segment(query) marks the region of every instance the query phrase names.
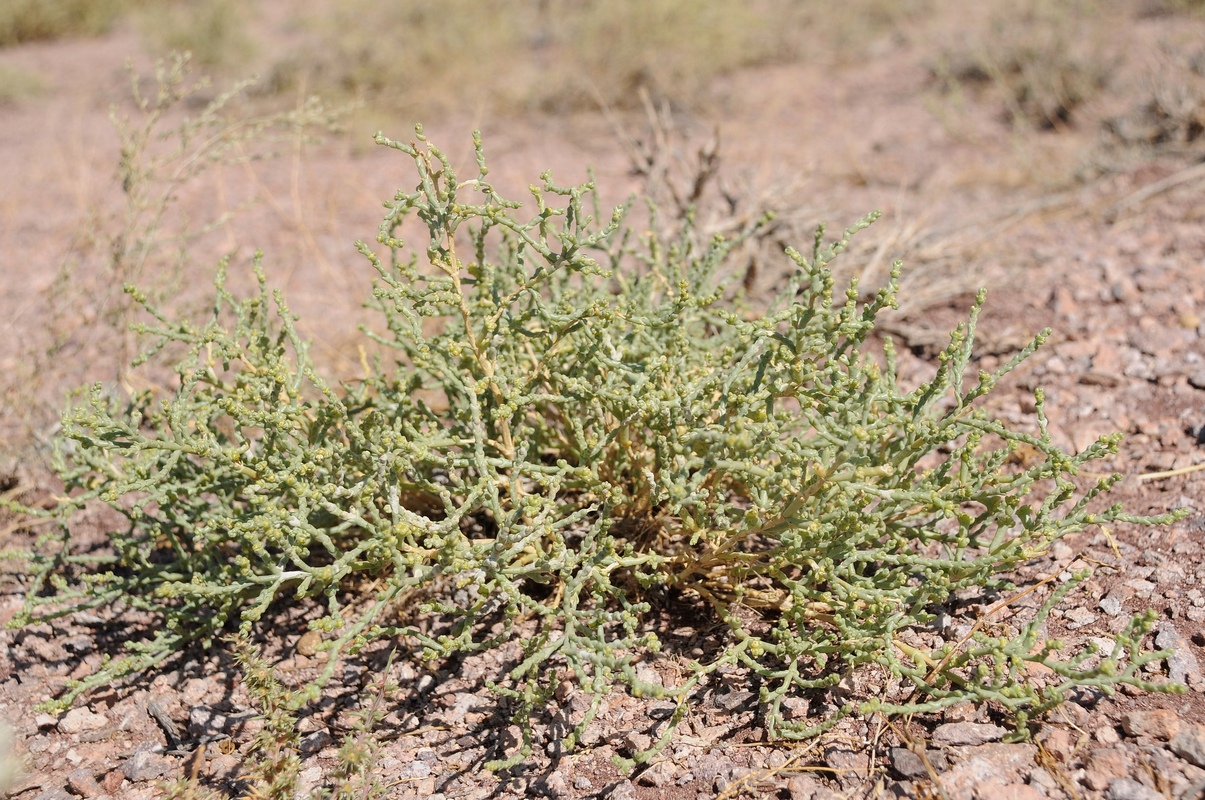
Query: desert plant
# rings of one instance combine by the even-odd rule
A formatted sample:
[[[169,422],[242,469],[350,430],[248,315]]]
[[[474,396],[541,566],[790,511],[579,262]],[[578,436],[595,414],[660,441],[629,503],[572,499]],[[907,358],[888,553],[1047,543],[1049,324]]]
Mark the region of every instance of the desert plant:
[[[875,316],[895,303],[899,272],[865,304],[855,283],[839,294],[826,267],[873,215],[829,243],[819,230],[808,254],[787,250],[794,274],[769,309],[748,308],[725,284],[725,260],[746,233],[696,244],[688,214],[676,237],[655,220],[633,227],[626,207],[601,216],[592,185],[560,186],[546,172],[527,213],[492,186],[479,138],[476,175],[464,181],[420,130],[412,144],[376,137],[414,163],[419,182],[390,200],[374,248],[358,245],[379,276],[371,301],[384,325],[369,335],[386,353],[362,380],[334,387],[316,373],[282,295],[270,291],[257,263],[260,291],[241,301],[225,288],[226,265],[219,269],[213,315],[203,326],[170,319],[133,286],[126,291],[151,314],[142,362],[175,354],[178,383],[171,397],[115,395],[98,384],[65,417],[56,464],[68,492],[56,512],[60,530],[30,562],[27,601],[18,625],[105,606],[149,612],[163,623],[50,704],[62,709],[91,688],[152,668],[192,643],[211,644],[230,629],[262,635],[275,603],[317,599],[326,613],[311,623],[331,655],[320,677],[281,701],[294,708],[316,698],[345,656],[381,639],[405,638],[431,659],[494,648],[522,633],[523,654],[490,684],[524,731],[524,744],[493,768],[514,766],[531,751],[531,723],[567,674],[594,700],[565,743],[572,746],[611,687],[677,700],[680,720],[694,688],[717,670],[738,666],[757,676],[771,736],[811,737],[852,712],[914,713],[964,702],[994,703],[1024,723],[1078,686],[1175,688],[1143,678],[1142,667],[1162,656],[1141,647],[1153,616],[1138,616],[1102,659],[1089,650],[1060,657],[1060,644],[1041,636],[1046,615],[1084,576],[1052,593],[1034,619],[1003,636],[975,631],[960,641],[919,636],[956,592],[1006,590],[1010,571],[1068,533],[1104,522],[1162,523],[1096,505],[1115,478],[1076,482],[1082,467],[1115,451],[1118,437],[1106,437],[1074,456],[1052,443],[1039,391],[1036,434],[1011,429],[986,414],[979,401],[1043,341],[1044,333],[997,372],[968,376],[981,297],[940,354],[934,377],[910,391],[898,386],[892,344],[874,345]],[[636,668],[662,647],[650,624],[656,595],[703,608],[728,628],[719,653],[673,687],[650,682]],[[892,686],[792,720],[781,707],[785,696],[834,687],[844,673],[867,670],[889,675]],[[110,553],[80,552],[70,533],[75,514],[97,502],[121,514]],[[399,235],[407,221],[425,228],[425,244],[411,249]],[[1030,678],[1033,663],[1046,667],[1040,683]],[[1018,466],[1016,450],[1039,454]]]
[[[5,65],[0,65],[0,107],[16,103],[29,97],[34,96],[43,91],[44,87],[41,80],[36,74]]]
[[[313,16],[310,23],[317,43],[302,58],[287,57],[276,64],[273,81],[281,90],[295,84],[350,91],[368,96],[374,109],[415,109],[449,111],[466,106],[494,111],[596,108],[599,102],[616,107],[636,107],[641,89],[655,98],[691,108],[703,105],[713,80],[744,67],[776,63],[837,49],[848,55],[917,4],[864,0],[836,9],[825,3],[766,0],[748,4],[723,3],[716,0],[630,0],[563,2],[540,0],[447,0],[440,4],[385,4],[354,0]],[[378,46],[381,35],[395,43],[386,50]]]
[[[126,10],[128,3],[124,0],[7,0],[0,8],[0,47],[10,46],[27,42],[59,38],[72,35],[94,35],[102,33]]]
[[[180,52],[190,53],[195,62],[210,68],[235,65],[245,62],[255,52],[255,43],[248,31],[249,4],[236,3],[231,0],[178,0],[172,2],[147,3],[140,16],[140,26],[154,49],[167,53]]]
[[[179,295],[187,273],[196,266],[192,251],[204,237],[228,224],[241,208],[196,219],[180,213],[179,200],[211,173],[224,167],[270,159],[287,143],[313,141],[316,135],[335,130],[345,112],[310,99],[289,110],[261,113],[247,105],[247,95],[256,82],[245,79],[217,92],[207,77],[197,77],[189,53],[177,53],[157,62],[150,80],[127,64],[133,113],[122,113],[115,104],[109,113],[120,143],[118,174],[122,190],[122,207],[109,218],[88,219],[92,244],[106,262],[86,270],[71,261],[62,265],[47,298],[52,309],[47,321],[55,339],[48,352],[30,356],[40,371],[54,370],[73,340],[90,339],[114,355],[114,371],[122,375],[136,351],[128,329],[137,307],[121,289],[127,282],[139,285],[156,302]]]
[[[987,16],[959,45],[942,47],[942,56],[932,68],[941,86],[956,94],[963,85],[984,93],[1003,105],[1004,115],[1012,124],[1043,129],[1058,129],[1070,123],[1077,108],[1095,96],[1108,81],[1114,65],[1100,55],[1093,43],[1100,41],[1110,29],[1112,14],[1095,2],[1056,3],[1045,0],[1032,0],[1024,3],[986,4]]]

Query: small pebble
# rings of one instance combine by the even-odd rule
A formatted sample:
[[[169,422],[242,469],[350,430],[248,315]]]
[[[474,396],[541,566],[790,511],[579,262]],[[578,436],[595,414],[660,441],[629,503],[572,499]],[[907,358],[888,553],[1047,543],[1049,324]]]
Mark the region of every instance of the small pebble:
[[[311,630],[303,634],[299,639],[296,646],[297,653],[303,656],[310,657],[314,656],[318,652],[318,648],[322,643],[322,636],[319,631]]]
[[[1133,711],[1123,714],[1121,718],[1121,725],[1126,734],[1132,736],[1147,736],[1162,740],[1170,740],[1180,732],[1180,721],[1173,711],[1165,709],[1156,710]]]
[[[103,715],[94,713],[86,708],[75,708],[67,712],[58,722],[58,728],[61,733],[74,734],[98,730],[105,727],[108,723],[108,719]]]
[[[1164,795],[1130,778],[1120,778],[1111,783],[1105,793],[1106,800],[1166,800]]]
[[[1167,660],[1169,676],[1172,681],[1178,683],[1195,683],[1201,681],[1202,677],[1201,667],[1192,653],[1190,644],[1176,629],[1171,622],[1166,621],[1161,625],[1154,644],[1160,649],[1173,651]]]
[[[1067,627],[1073,630],[1081,628],[1091,624],[1097,620],[1097,616],[1086,608],[1080,607],[1076,607],[1067,611],[1065,617],[1069,622]]]
[[[1001,739],[1007,731],[1002,727],[987,723],[979,723],[961,722],[959,723],[949,723],[938,726],[934,731],[932,739],[934,743],[955,746],[969,745],[973,746],[995,741]]]
[[[1170,748],[1175,754],[1201,768],[1205,768],[1205,725],[1196,724],[1185,727],[1170,742]]]

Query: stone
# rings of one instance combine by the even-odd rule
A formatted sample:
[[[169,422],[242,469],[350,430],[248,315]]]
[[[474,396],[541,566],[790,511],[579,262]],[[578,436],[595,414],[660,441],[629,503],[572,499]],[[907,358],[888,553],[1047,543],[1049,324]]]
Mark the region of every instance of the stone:
[[[189,711],[189,730],[196,737],[209,737],[237,733],[245,735],[254,734],[262,725],[262,721],[252,712],[245,712],[237,714],[226,714],[210,706],[193,706]]]
[[[137,783],[153,780],[161,777],[176,765],[173,760],[146,750],[138,750],[123,762],[120,769],[125,778],[132,783]]]
[[[639,783],[660,788],[673,783],[677,772],[676,768],[670,761],[658,761],[639,774],[638,779]]]
[[[734,711],[752,700],[754,696],[752,692],[740,690],[738,690],[722,695],[716,695],[713,701],[715,705],[729,711]]]
[[[828,789],[814,777],[809,775],[796,775],[789,779],[787,785],[790,800],[814,800],[819,796],[824,796]]]
[[[298,654],[307,657],[312,657],[317,653],[319,648],[323,641],[321,632],[314,630],[309,630],[300,636],[296,645],[296,650]]]
[[[988,723],[959,722],[940,725],[935,730],[932,737],[932,741],[937,744],[952,746],[975,746],[1000,740],[1007,732],[1005,728]]]
[[[990,780],[1005,785],[1022,782],[1024,773],[1033,765],[1036,748],[1028,744],[1014,744],[993,743],[983,745],[971,751],[971,757],[947,770],[942,776],[942,783],[948,800],[972,800],[976,786]]]
[[[1128,777],[1132,772],[1132,764],[1126,751],[1119,748],[1099,748],[1091,751],[1086,760],[1084,782],[1089,788],[1099,791],[1103,791],[1114,781],[1120,778]]]
[[[32,800],[73,800],[71,796],[66,790],[61,787],[51,787],[33,796]]]
[[[712,786],[717,778],[728,777],[735,765],[731,759],[710,753],[699,756],[691,767],[691,771],[707,786]]]
[[[1176,736],[1180,729],[1180,722],[1177,716],[1173,711],[1165,709],[1134,711],[1123,714],[1121,718],[1121,726],[1127,735],[1136,737],[1141,736],[1146,736],[1166,741]]]
[[[568,796],[570,792],[567,779],[564,773],[559,770],[555,770],[548,775],[543,782],[543,788],[545,793],[554,800]]]
[[[649,750],[652,747],[653,741],[649,735],[634,731],[630,731],[622,735],[620,741],[621,749],[627,752],[628,755],[632,755]]]
[[[306,768],[298,773],[298,780],[300,784],[304,789],[301,793],[303,796],[318,786],[323,777],[323,769],[319,766],[315,765]]]
[[[67,776],[67,787],[76,795],[87,798],[95,797],[106,792],[89,769],[76,769]]]
[[[1080,607],[1070,609],[1066,612],[1065,617],[1068,621],[1068,628],[1072,630],[1076,630],[1091,624],[1097,620],[1097,616],[1086,608]]]
[[[1169,745],[1170,749],[1178,756],[1201,768],[1205,768],[1205,725],[1193,724],[1182,729],[1171,741]]]
[[[116,794],[126,781],[126,779],[121,769],[113,769],[105,775],[101,782],[105,793],[112,795]]]
[[[1119,778],[1111,783],[1104,794],[1106,800],[1167,800],[1163,794],[1150,788],[1135,780],[1128,778]]]
[[[907,778],[918,778],[929,774],[921,757],[907,748],[901,747],[893,747],[890,751],[890,758],[892,766],[899,774]]]
[[[1162,650],[1171,650],[1173,654],[1166,659],[1170,678],[1173,682],[1197,684],[1202,681],[1202,674],[1201,667],[1192,653],[1189,642],[1179,633],[1171,622],[1166,621],[1161,624],[1155,640],[1156,647]]]
[[[327,730],[323,728],[312,733],[301,739],[299,745],[299,751],[304,755],[311,755],[319,752],[334,742],[333,738]]]
[[[102,729],[109,724],[108,718],[101,714],[97,714],[85,708],[75,708],[67,712],[58,722],[58,731],[67,734],[75,734]]]
[[[181,693],[181,702],[188,707],[194,707],[202,703],[210,688],[210,684],[208,680],[197,678],[187,680]]]
[[[825,749],[824,761],[840,778],[861,781],[869,774],[871,766],[871,760],[868,752],[849,750],[842,747],[830,747]]]
[[[1023,783],[1011,783],[1005,784],[990,780],[982,783],[975,788],[975,800],[1046,800],[1047,796],[1034,788]]]
[[[1037,737],[1045,749],[1060,761],[1066,763],[1070,761],[1077,748],[1079,736],[1067,728],[1047,725],[1042,728]]]
[[[609,800],[637,800],[638,796],[635,787],[630,780],[623,780],[616,784],[605,796]]]
[[[233,754],[220,754],[208,761],[205,768],[207,775],[218,781],[224,780],[235,775],[241,766],[241,761],[239,757]]]

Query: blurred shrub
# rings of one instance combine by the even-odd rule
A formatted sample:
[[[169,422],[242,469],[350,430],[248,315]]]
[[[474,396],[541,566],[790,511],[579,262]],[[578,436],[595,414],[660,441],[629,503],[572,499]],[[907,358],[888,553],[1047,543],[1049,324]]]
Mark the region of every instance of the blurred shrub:
[[[127,0],[4,0],[0,5],[0,48],[27,42],[54,39],[74,35],[94,35],[106,31],[114,21],[128,6]]]

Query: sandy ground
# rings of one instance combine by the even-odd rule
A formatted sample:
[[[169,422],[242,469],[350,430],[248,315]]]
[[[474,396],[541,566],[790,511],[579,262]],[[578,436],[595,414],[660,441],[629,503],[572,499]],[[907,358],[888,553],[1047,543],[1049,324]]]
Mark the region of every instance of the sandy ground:
[[[856,63],[783,65],[743,71],[719,80],[710,110],[676,113],[673,152],[688,158],[721,124],[724,185],[750,209],[767,203],[781,210],[780,238],[802,245],[822,219],[837,229],[875,208],[885,213],[837,268],[873,286],[897,257],[906,261],[903,307],[886,325],[908,348],[912,374],[921,374],[980,286],[990,288],[977,356],[985,369],[1006,359],[1046,324],[1057,331],[1050,344],[1000,390],[992,411],[1014,424],[1032,425],[1032,388],[1045,387],[1055,438],[1076,451],[1113,429],[1127,433],[1120,455],[1104,466],[1127,475],[1116,495],[1136,514],[1189,508],[1186,520],[1160,530],[1121,527],[1068,540],[1018,575],[1026,581],[1091,563],[1097,575],[1051,622],[1051,633],[1077,642],[1110,635],[1132,610],[1157,609],[1162,640],[1176,655],[1159,669],[1191,686],[1188,695],[1083,695],[1039,727],[1039,745],[979,741],[990,715],[959,712],[905,726],[928,747],[937,778],[910,762],[896,731],[860,719],[799,750],[760,741],[755,697],[740,690],[739,675],[710,687],[698,712],[655,767],[628,780],[612,767],[609,756],[640,746],[665,710],[622,695],[610,699],[586,747],[571,755],[540,753],[528,769],[500,778],[480,770],[514,734],[482,685],[490,659],[440,667],[409,660],[394,666],[402,689],[392,700],[379,770],[397,797],[629,797],[648,798],[902,796],[941,790],[949,797],[1204,797],[1205,562],[1205,445],[1205,203],[1200,144],[1190,132],[1169,143],[1110,134],[1121,117],[1143,124],[1151,87],[1179,80],[1161,69],[1160,42],[1205,37],[1202,19],[1133,13],[1124,18],[1127,45],[1109,91],[1054,131],[1011,126],[991,97],[949,98],[932,81],[932,38],[887,35]],[[117,302],[106,260],[123,200],[114,181],[117,141],[107,114],[132,114],[122,62],[141,48],[134,32],[120,29],[102,39],[33,44],[0,52],[0,63],[40,75],[44,93],[0,107],[0,328],[8,345],[0,354],[0,439],[8,464],[3,489],[26,499],[53,488],[39,462],[65,392],[88,381],[115,379],[120,341],[100,323]],[[104,653],[114,629],[100,620],[71,620],[0,633],[0,716],[13,725],[28,770],[11,795],[26,800],[79,796],[153,797],[163,793],[157,782],[194,767],[209,786],[237,792],[240,754],[255,727],[227,656],[192,654],[158,675],[87,700],[60,721],[31,710]],[[397,155],[367,143],[362,113],[347,134],[302,147],[285,141],[279,158],[215,170],[180,194],[169,219],[198,226],[238,208],[234,223],[196,239],[175,299],[183,308],[203,297],[211,265],[224,254],[237,266],[261,248],[272,284],[283,287],[324,365],[335,375],[354,375],[359,367],[355,328],[371,272],[350,243],[374,237],[381,202],[410,179]],[[427,128],[460,165],[471,166],[471,128],[482,127],[496,182],[515,196],[546,167],[564,182],[583,178],[589,165],[617,200],[638,185],[617,126],[630,138],[650,142],[645,114],[521,118],[493,112],[440,118]],[[343,674],[345,693],[305,720],[304,779],[318,785],[348,724],[346,707],[374,684],[372,655]],[[772,294],[787,269],[781,261],[760,264],[754,291]],[[315,665],[305,653],[283,652],[282,672],[300,677]],[[20,608],[19,587],[8,581],[0,598],[0,622]],[[957,738],[942,726],[961,722],[980,732]]]

